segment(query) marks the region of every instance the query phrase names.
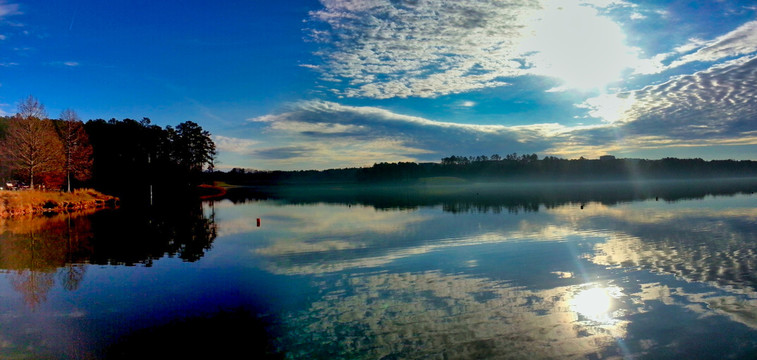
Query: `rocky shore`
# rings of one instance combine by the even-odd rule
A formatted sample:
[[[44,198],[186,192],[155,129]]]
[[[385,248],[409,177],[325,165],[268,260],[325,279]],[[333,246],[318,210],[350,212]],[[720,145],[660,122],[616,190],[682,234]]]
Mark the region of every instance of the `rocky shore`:
[[[3,218],[22,215],[27,215],[47,213],[64,213],[83,210],[111,207],[117,207],[119,203],[119,198],[103,194],[91,189],[80,189],[70,193],[54,191],[22,190],[23,191],[0,191],[0,218]]]

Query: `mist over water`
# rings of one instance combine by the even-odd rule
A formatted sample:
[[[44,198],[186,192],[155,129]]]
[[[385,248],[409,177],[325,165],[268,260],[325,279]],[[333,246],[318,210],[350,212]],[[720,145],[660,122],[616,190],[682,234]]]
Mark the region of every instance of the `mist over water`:
[[[543,184],[394,187],[247,188],[230,192],[229,199],[143,213],[108,212],[4,221],[0,240],[0,326],[4,328],[0,358],[127,358],[147,349],[163,357],[203,354],[220,356],[238,351],[274,358],[367,358],[750,358],[757,354],[757,208],[753,182],[689,182],[564,184],[546,188]]]

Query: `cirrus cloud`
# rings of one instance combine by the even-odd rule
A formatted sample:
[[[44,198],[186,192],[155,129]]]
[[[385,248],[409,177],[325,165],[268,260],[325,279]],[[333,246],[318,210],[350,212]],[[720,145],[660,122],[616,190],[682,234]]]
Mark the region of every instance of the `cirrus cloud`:
[[[14,3],[8,3],[5,1],[0,1],[0,19],[10,15],[15,15],[20,14],[19,7],[19,5]]]
[[[752,21],[744,24],[734,30],[715,39],[704,43],[700,40],[694,39],[691,47],[698,48],[695,52],[683,56],[678,60],[671,63],[670,67],[676,67],[693,61],[706,62],[714,61],[729,57],[745,55],[757,52],[757,21]]]

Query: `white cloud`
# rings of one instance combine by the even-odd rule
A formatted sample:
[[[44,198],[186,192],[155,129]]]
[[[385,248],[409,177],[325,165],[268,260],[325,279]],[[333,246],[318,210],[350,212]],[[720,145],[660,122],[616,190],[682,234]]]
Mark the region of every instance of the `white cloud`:
[[[620,96],[615,94],[601,94],[599,95],[588,99],[581,104],[577,105],[580,108],[588,109],[588,115],[597,118],[609,123],[616,123],[630,120],[625,117],[626,112],[632,107],[635,101],[633,94],[621,94]]]
[[[298,66],[305,68],[313,69],[316,70],[320,69],[320,66],[311,64],[301,64]]]
[[[752,21],[742,25],[734,30],[711,41],[703,43],[701,40],[695,40],[691,43],[686,45],[692,47],[702,44],[696,52],[684,56],[670,64],[671,69],[694,61],[705,62],[717,61],[724,58],[751,54],[757,52],[757,21]]]
[[[618,129],[628,141],[645,142],[647,147],[655,143],[661,146],[685,146],[692,143],[698,146],[706,144],[755,144],[757,105],[754,101],[757,96],[757,57],[745,57],[714,66],[706,70],[689,75],[678,76],[664,83],[645,87],[641,89],[614,95],[604,95],[588,100],[579,106],[589,109],[589,115],[600,118],[608,122],[618,124]]]
[[[20,5],[11,3],[11,4],[7,3],[4,1],[0,1],[0,18],[3,18],[10,15],[15,15],[20,14],[19,10],[19,6]]]
[[[21,14],[19,10],[19,4],[9,4],[2,0],[0,0],[0,20],[4,20],[5,18],[9,16]],[[0,42],[5,40],[9,37],[5,34],[0,34]]]
[[[731,31],[712,40],[706,40],[696,37],[690,38],[686,43],[676,46],[670,52],[658,54],[650,58],[642,60],[635,68],[636,74],[656,74],[688,64],[696,62],[714,62],[742,56],[757,54],[757,20],[746,23]]]
[[[653,11],[625,1],[615,0],[463,0],[452,2],[442,0],[414,1],[373,0],[369,1],[322,0],[323,8],[310,13],[310,39],[322,45],[316,53],[324,63],[301,65],[321,73],[322,79],[330,82],[329,91],[345,97],[360,97],[376,99],[418,97],[429,98],[509,85],[513,78],[529,75],[548,76],[561,81],[554,91],[573,89],[603,89],[611,83],[622,79],[627,69],[633,69],[635,74],[657,74],[693,62],[712,62],[757,53],[757,21],[748,22],[729,32],[712,40],[693,38],[668,52],[649,55],[646,59],[640,59],[641,49],[627,45],[624,29],[615,21],[643,21],[649,16],[670,16],[666,11]]]
[[[294,169],[314,168],[319,169],[353,166],[368,166],[376,162],[417,161],[437,161],[443,156],[520,153],[535,153],[573,158],[639,150],[714,145],[757,145],[757,105],[753,101],[757,96],[757,58],[731,61],[691,75],[680,76],[664,83],[618,94],[605,94],[589,99],[578,107],[586,109],[588,115],[605,121],[595,125],[572,126],[550,123],[515,126],[470,124],[441,121],[397,113],[387,109],[367,106],[352,106],[326,101],[305,101],[292,104],[283,112],[248,119],[248,126],[253,127],[256,141],[245,148],[261,168]]]
[[[230,152],[244,154],[248,154],[251,148],[258,143],[258,141],[242,138],[233,137],[229,137],[221,135],[213,135],[213,140],[216,146],[217,150],[225,152]]]
[[[609,83],[619,80],[624,69],[635,67],[638,62],[636,50],[625,45],[625,36],[620,26],[607,17],[600,16],[598,9],[576,2],[548,1],[542,11],[536,13],[526,28],[526,33],[519,46],[520,53],[529,54],[525,57],[531,66],[527,73],[549,76],[559,79],[564,84],[555,90],[574,88],[583,89],[602,89]]]
[[[366,1],[324,1],[322,9],[311,13],[311,39],[322,44],[322,49],[316,53],[325,60],[320,69],[325,80],[342,80],[345,87],[338,89],[340,94],[350,97],[386,98],[399,97],[433,97],[508,85],[507,78],[533,74],[555,76],[565,81],[568,86],[601,86],[619,76],[620,71],[634,60],[634,51],[623,44],[623,38],[618,26],[600,15],[597,9],[630,5],[620,1],[552,1],[513,0],[505,2],[492,0],[475,0],[455,1],[431,0],[422,2],[378,0]],[[592,80],[589,84],[584,83],[587,78]]]
[[[551,123],[517,126],[467,124],[437,121],[421,117],[401,114],[382,108],[351,106],[325,101],[304,101],[292,105],[284,112],[249,119],[248,123],[260,137],[260,143],[255,145],[250,153],[253,157],[267,161],[273,166],[292,169],[355,166],[369,166],[376,162],[417,161],[437,161],[442,157],[452,155],[469,155],[543,152],[558,142],[567,141],[571,131],[589,127],[573,128]],[[268,165],[258,162],[259,166]]]

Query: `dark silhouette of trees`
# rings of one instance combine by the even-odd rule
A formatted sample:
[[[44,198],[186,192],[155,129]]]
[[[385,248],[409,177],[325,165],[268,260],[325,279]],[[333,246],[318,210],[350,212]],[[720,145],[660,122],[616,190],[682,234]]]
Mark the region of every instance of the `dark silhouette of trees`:
[[[0,232],[0,272],[8,273],[14,289],[22,295],[26,305],[33,309],[46,301],[47,295],[57,281],[65,290],[73,291],[78,288],[85,276],[86,268],[83,264],[122,264],[126,265],[143,264],[147,266],[166,255],[178,257],[186,261],[198,261],[210,249],[217,235],[217,227],[212,206],[210,214],[206,213],[201,203],[193,199],[185,199],[182,203],[168,204],[146,210],[138,209],[111,211],[90,211],[53,215],[49,217],[21,217],[5,224],[4,231]]]
[[[48,120],[44,105],[32,95],[20,101],[17,114],[12,117],[0,117],[0,176],[4,179],[15,177],[27,182],[32,186],[42,182],[49,188],[60,188],[65,182],[68,192],[78,182],[121,197],[135,195],[152,200],[154,189],[163,194],[185,192],[192,189],[203,180],[203,171],[207,169],[212,171],[214,167],[216,148],[210,133],[194,122],[188,121],[164,128],[152,124],[148,118],[137,121],[131,119],[91,120],[84,124],[73,109],[65,109],[58,120]]]
[[[167,129],[172,145],[173,159],[178,168],[185,173],[187,177],[197,178],[205,166],[212,171],[216,153],[215,145],[211,138],[210,133],[204,130],[197,124],[191,121],[187,121],[180,124],[174,129],[169,126]]]
[[[155,125],[146,117],[139,121],[131,119],[105,121],[101,119],[88,121],[84,126],[92,145],[94,158],[91,185],[101,191],[119,196],[126,201],[137,199],[148,202],[152,193],[158,197],[166,198],[171,194],[185,193],[202,181],[201,175],[204,168],[212,168],[215,156],[215,146],[209,133],[193,122],[180,123],[175,129],[169,126],[165,128]]]
[[[6,116],[0,116],[0,139],[2,139],[5,135],[8,124],[11,118],[12,117]]]
[[[93,236],[91,244],[92,251],[88,255],[88,262],[95,264],[116,264],[127,265],[142,264],[150,267],[153,262],[167,255],[191,262],[200,260],[212,246],[217,234],[218,226],[215,222],[214,210],[211,206],[209,214],[205,212],[202,203],[191,197],[174,198],[172,202],[159,202],[154,207],[143,208],[130,206],[122,208],[117,211],[100,211],[91,216]]]
[[[524,154],[510,153],[503,158],[495,154],[490,157],[484,156],[462,156],[454,155],[442,158],[439,163],[416,163],[412,162],[378,163],[366,168],[335,169],[320,171],[251,171],[236,169],[228,173],[217,172],[212,175],[214,179],[223,180],[229,183],[257,185],[287,184],[350,183],[389,183],[394,182],[402,184],[416,183],[426,178],[437,178],[446,184],[455,179],[462,180],[492,182],[503,181],[526,182],[532,181],[549,182],[572,181],[606,181],[680,179],[704,179],[734,177],[757,177],[757,161],[714,160],[665,158],[660,160],[628,159],[619,159],[606,157],[602,159],[588,159],[582,158],[571,160],[550,156],[539,159],[538,154]]]

